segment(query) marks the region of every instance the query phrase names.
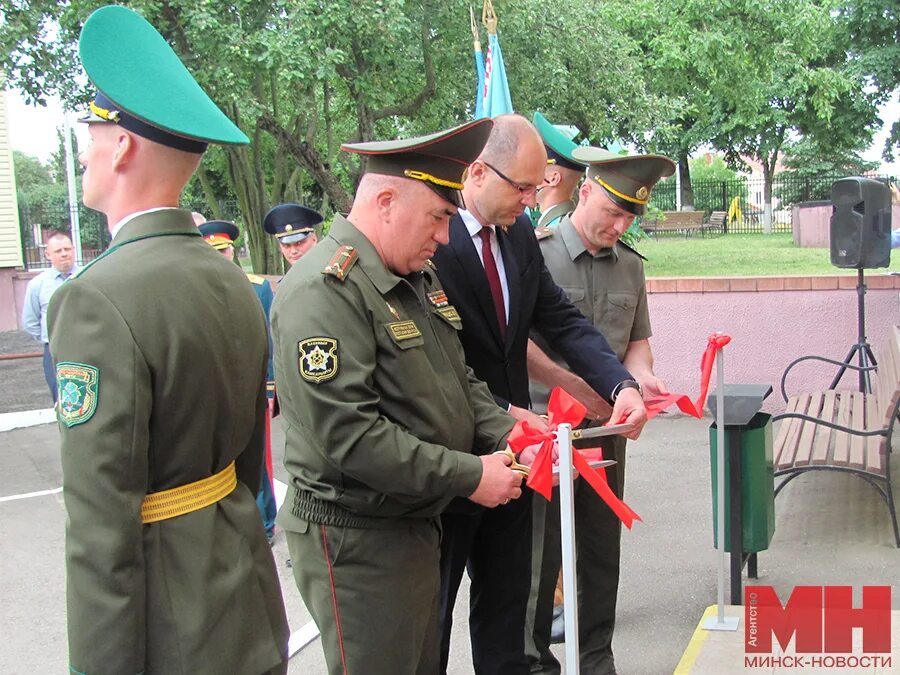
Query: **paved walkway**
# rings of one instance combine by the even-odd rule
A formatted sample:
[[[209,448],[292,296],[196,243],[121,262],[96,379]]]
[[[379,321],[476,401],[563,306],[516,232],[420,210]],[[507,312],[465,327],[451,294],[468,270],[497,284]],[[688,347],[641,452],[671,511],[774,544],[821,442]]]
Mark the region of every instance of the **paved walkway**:
[[[716,598],[716,560],[712,546],[711,501],[709,485],[708,422],[681,417],[659,417],[651,423],[640,441],[630,445],[626,497],[644,521],[623,534],[623,563],[617,632],[614,647],[621,675],[673,673],[702,614]],[[66,666],[63,548],[64,516],[62,496],[57,492],[22,499],[4,500],[8,496],[53,490],[61,485],[58,438],[54,424],[0,432],[0,597],[4,611],[0,615],[0,674],[61,672]],[[770,550],[759,555],[760,584],[772,585],[784,599],[796,584],[892,585],[900,576],[900,551],[894,547],[887,510],[873,489],[860,480],[847,475],[819,473],[797,478],[777,500],[777,531]],[[273,549],[293,631],[308,625],[309,619],[286,564],[287,549],[280,534]],[[450,675],[467,675],[472,672],[466,626],[467,597],[464,590],[457,607]],[[290,674],[315,675],[326,672],[318,639],[292,658]],[[730,656],[710,670],[693,670],[708,673],[743,672],[743,660]],[[276,439],[276,478],[286,480],[278,451],[284,444]],[[900,595],[894,590],[893,609],[900,609]],[[894,476],[900,474],[895,452]]]

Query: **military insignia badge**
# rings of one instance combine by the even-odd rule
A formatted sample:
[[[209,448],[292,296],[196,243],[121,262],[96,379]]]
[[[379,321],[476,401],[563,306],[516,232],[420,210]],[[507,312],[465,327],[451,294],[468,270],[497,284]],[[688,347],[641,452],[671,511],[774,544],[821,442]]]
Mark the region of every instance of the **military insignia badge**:
[[[304,380],[317,384],[334,378],[338,371],[338,340],[327,337],[315,337],[298,342],[298,353],[299,373]]]
[[[446,294],[443,290],[438,290],[433,292],[427,293],[428,299],[433,306],[437,308],[444,307],[448,305],[449,301]]]
[[[61,362],[57,364],[58,407],[60,420],[66,427],[70,427],[87,422],[93,415],[97,408],[99,385],[99,368],[86,364],[71,362]]]
[[[646,200],[649,195],[649,189],[645,186],[641,186],[637,191],[635,196],[640,200]]]

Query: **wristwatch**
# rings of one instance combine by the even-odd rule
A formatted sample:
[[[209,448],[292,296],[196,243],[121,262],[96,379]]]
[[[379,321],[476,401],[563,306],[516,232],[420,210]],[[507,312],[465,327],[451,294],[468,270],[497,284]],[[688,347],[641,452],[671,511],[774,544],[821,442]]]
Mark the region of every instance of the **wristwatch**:
[[[618,395],[623,389],[636,389],[642,397],[643,393],[642,390],[638,382],[632,379],[624,380],[616,385],[612,392],[611,397],[612,402],[615,402]]]

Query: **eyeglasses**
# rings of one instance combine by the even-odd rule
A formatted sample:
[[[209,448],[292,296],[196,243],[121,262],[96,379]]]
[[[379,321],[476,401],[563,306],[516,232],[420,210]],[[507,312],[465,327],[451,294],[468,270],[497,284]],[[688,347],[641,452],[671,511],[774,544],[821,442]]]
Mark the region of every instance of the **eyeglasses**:
[[[495,167],[486,162],[482,162],[500,177],[504,181],[513,187],[524,197],[529,197],[534,195],[537,191],[537,186],[533,185],[524,185],[514,181],[505,175]]]

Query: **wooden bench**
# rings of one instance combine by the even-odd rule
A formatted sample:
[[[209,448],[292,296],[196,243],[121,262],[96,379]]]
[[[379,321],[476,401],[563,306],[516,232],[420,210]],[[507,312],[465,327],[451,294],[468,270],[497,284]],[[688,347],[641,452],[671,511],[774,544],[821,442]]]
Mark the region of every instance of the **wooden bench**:
[[[827,470],[847,472],[861,477],[878,490],[890,513],[896,545],[900,549],[900,533],[891,485],[890,458],[893,429],[900,410],[900,327],[893,326],[887,343],[878,354],[880,365],[866,368],[850,365],[845,367],[854,370],[876,371],[871,393],[830,389],[787,397],[785,383],[789,372],[798,363],[809,360],[818,360],[844,367],[841,362],[816,356],[801,357],[790,364],[783,374],[781,385],[782,395],[787,403],[786,412],[773,418],[786,420],[780,424],[774,444],[774,460],[775,476],[785,476],[776,489],[775,496],[794,478],[811,470]]]
[[[703,225],[701,233],[714,232],[722,234],[726,234],[727,220],[727,212],[723,211],[713,211],[710,215],[709,220]]]
[[[704,211],[668,211],[663,213],[662,219],[656,220],[644,220],[641,224],[641,228],[650,235],[657,235],[664,232],[682,233],[686,238],[691,233],[703,231]]]

